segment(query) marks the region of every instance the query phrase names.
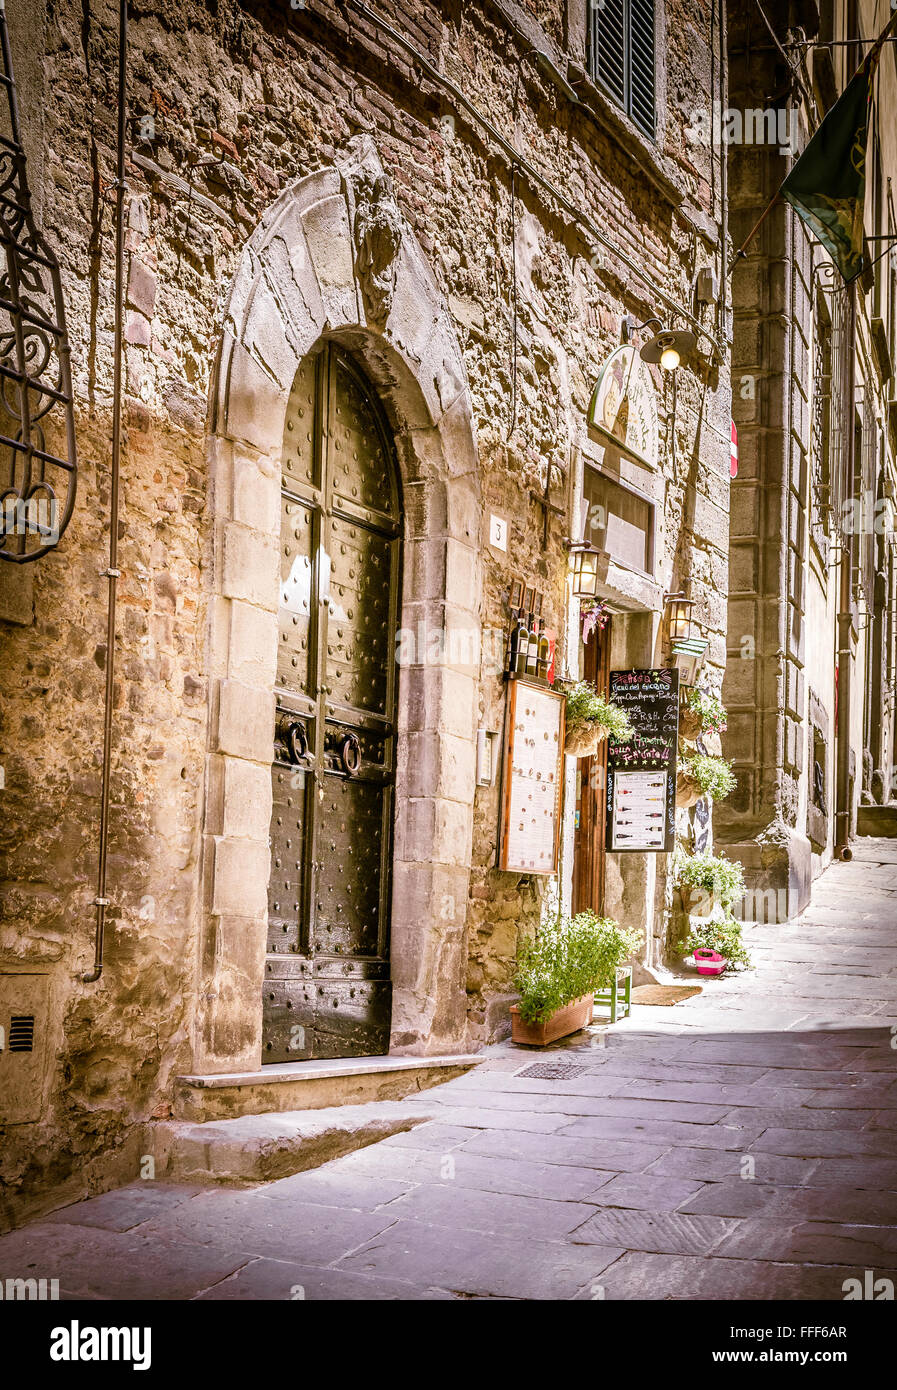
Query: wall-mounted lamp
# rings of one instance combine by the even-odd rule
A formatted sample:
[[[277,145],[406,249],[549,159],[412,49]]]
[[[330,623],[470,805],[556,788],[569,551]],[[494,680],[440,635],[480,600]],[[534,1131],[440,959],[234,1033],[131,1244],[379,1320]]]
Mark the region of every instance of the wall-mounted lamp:
[[[697,346],[697,336],[689,330],[676,330],[664,327],[663,321],[655,316],[638,325],[632,316],[627,315],[623,318],[621,326],[621,339],[624,344],[630,343],[633,334],[654,326],[658,331],[642,345],[639,356],[647,363],[659,364],[664,371],[674,371],[684,359],[690,359]]]
[[[572,543],[570,550],[573,562],[573,596],[579,599],[595,597],[597,593],[598,573],[598,557],[601,552],[587,541],[581,541]]]
[[[668,634],[671,644],[689,639],[691,635],[692,611],[695,605],[694,601],[687,598],[684,593],[667,593],[664,598],[667,609],[667,616]]]
[[[663,370],[670,371],[676,370],[684,359],[690,359],[697,346],[697,336],[688,330],[662,330],[643,345],[640,351],[641,358],[646,362],[660,365]]]

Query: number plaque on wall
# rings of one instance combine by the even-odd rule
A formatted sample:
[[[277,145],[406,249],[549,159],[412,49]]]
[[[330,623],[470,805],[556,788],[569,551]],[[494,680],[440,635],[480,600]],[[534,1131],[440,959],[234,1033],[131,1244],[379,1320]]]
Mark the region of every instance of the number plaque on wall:
[[[565,698],[563,694],[519,678],[513,678],[509,681],[499,865],[500,869],[532,874],[554,874],[557,868],[560,819],[562,804]]]
[[[671,852],[675,842],[675,801],[679,698],[679,674],[676,669],[611,671],[609,679],[609,699],[626,711],[634,733],[629,741],[609,743],[607,777],[607,847],[609,851]]]

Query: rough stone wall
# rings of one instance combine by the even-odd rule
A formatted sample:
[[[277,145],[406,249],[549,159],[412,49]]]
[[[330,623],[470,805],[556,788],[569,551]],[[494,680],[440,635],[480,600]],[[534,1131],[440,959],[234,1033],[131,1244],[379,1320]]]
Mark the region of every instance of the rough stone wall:
[[[581,233],[546,192],[520,172],[513,211],[508,163],[471,119],[414,67],[407,54],[347,6],[143,0],[132,3],[130,78],[133,141],[128,171],[127,351],[120,594],[107,966],[99,986],[79,983],[91,959],[102,721],[112,338],[112,203],[117,5],[53,0],[46,16],[42,222],[61,260],[72,344],[81,471],[77,511],[59,551],[16,580],[33,585],[33,598],[2,629],[5,896],[0,969],[46,967],[51,973],[50,1066],[43,1121],[4,1133],[0,1172],[12,1196],[46,1187],[83,1191],[94,1155],[122,1146],[138,1121],[167,1112],[170,1076],[188,1068],[195,1017],[207,704],[207,622],[210,540],[206,413],[225,299],[241,248],[281,188],[327,165],[352,134],[372,133],[402,209],[449,301],[462,343],[478,430],[484,506],[510,518],[508,555],[484,550],[483,628],[505,628],[503,596],[512,573],[544,590],[547,622],[562,633],[571,464],[599,364],[619,341],[622,314],[643,320],[660,308],[652,291]],[[574,107],[526,56],[525,33],[544,24],[545,45],[565,68],[564,42],[581,62],[586,5],[543,4],[422,6],[408,1],[379,7],[514,143],[677,301],[690,304],[694,273],[717,257],[721,214],[718,160],[683,137],[690,111],[711,101],[711,5],[674,0],[666,7],[658,146],[642,141],[596,90],[584,86],[584,107]],[[658,382],[665,492],[658,582],[674,589],[688,582],[711,640],[709,669],[718,682],[723,666],[729,399],[725,368],[713,384],[681,372],[674,423],[670,382]],[[470,1040],[489,1038],[519,935],[536,927],[547,885],[494,871],[497,794],[484,789],[476,806],[469,920]],[[500,729],[503,685],[486,671],[479,685],[483,725]],[[512,410],[512,240],[517,252],[517,407]],[[659,894],[654,928],[662,939],[665,907]]]

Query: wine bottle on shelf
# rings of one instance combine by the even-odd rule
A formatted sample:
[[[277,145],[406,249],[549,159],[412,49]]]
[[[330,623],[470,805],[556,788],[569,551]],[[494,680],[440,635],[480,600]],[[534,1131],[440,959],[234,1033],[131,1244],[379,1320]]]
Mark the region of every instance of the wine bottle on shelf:
[[[545,627],[544,621],[540,620],[538,640],[537,674],[541,679],[546,679],[550,661],[550,644]]]
[[[528,677],[537,675],[538,659],[538,637],[535,617],[531,614],[528,618],[528,631],[527,654],[525,670]]]
[[[518,675],[525,675],[528,655],[529,639],[529,631],[521,608],[518,618],[519,619],[516,631],[515,658],[515,670]]]
[[[518,617],[517,613],[512,610],[511,615],[511,621],[508,632],[508,637],[505,662],[505,671],[511,673],[516,670]]]

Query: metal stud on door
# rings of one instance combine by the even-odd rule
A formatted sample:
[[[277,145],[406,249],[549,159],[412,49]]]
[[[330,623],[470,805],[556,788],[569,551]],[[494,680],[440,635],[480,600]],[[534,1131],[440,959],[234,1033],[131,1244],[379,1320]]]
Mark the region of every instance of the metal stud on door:
[[[388,1050],[391,994],[388,954],[397,682],[395,650],[400,574],[400,498],[392,446],[377,398],[356,362],[329,344],[300,366],[288,406],[283,452],[280,603],[268,941],[263,1012],[263,1061],[380,1054]]]

